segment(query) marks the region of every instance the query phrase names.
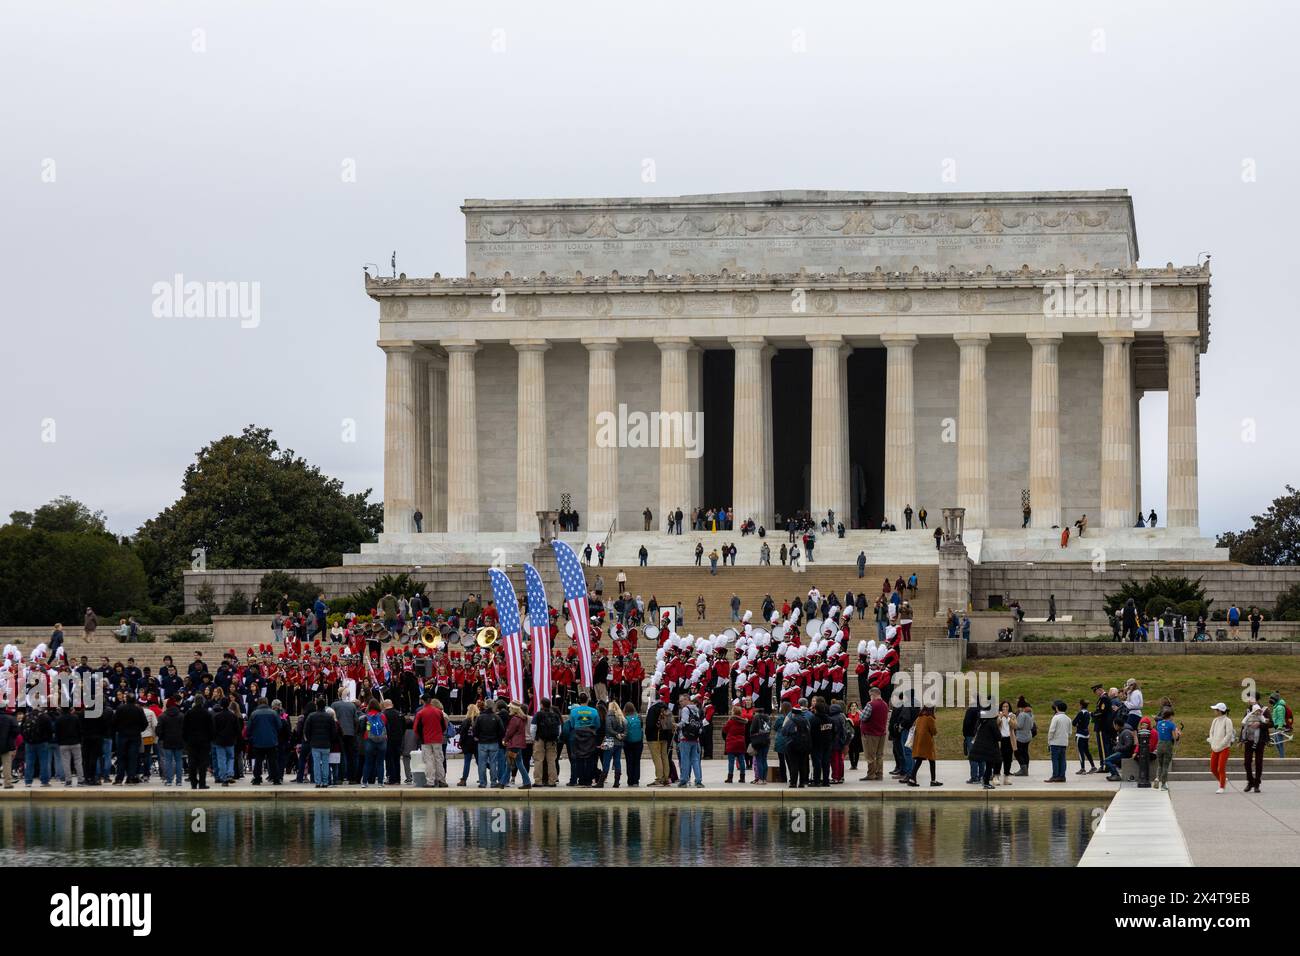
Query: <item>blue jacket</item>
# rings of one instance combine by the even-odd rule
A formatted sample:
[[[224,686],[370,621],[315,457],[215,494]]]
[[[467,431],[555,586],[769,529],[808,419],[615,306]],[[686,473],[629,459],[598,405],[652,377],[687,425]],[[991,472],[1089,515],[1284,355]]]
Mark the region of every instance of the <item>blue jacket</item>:
[[[250,717],[248,723],[248,735],[253,748],[270,748],[279,746],[279,736],[282,717],[268,706],[256,708]]]
[[[574,729],[583,727],[598,728],[600,724],[599,715],[595,708],[585,705],[581,705],[571,708],[569,716],[569,722]]]

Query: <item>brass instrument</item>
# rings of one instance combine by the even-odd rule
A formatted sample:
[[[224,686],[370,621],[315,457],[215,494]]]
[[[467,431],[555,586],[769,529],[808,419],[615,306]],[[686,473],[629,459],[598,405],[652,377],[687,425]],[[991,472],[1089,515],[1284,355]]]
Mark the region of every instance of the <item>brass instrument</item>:
[[[478,646],[485,649],[493,646],[499,638],[499,633],[496,627],[490,625],[481,628],[476,632],[475,641]]]
[[[424,646],[432,651],[438,651],[442,646],[444,642],[444,638],[442,634],[438,629],[431,625],[427,625],[420,631],[420,639]]]

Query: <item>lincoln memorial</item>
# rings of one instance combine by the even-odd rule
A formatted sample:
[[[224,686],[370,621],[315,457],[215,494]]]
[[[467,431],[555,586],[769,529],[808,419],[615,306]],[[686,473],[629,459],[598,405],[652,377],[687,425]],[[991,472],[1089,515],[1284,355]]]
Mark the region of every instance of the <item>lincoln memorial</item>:
[[[494,548],[511,555],[538,540],[539,513],[567,504],[581,515],[582,538],[644,540],[643,512],[649,507],[657,536],[672,510],[725,506],[772,529],[775,515],[833,512],[851,531],[850,559],[886,520],[903,530],[905,508],[929,510],[932,530],[943,508],[964,508],[967,539],[1000,558],[1051,557],[1058,530],[1087,514],[1089,534],[1136,558],[1215,557],[1198,528],[1197,423],[1200,359],[1209,343],[1209,269],[1197,263],[1141,268],[1132,199],[1124,189],[1088,191],[926,194],[790,191],[631,199],[465,200],[465,276],[366,278],[366,294],[379,304],[378,346],[386,353],[385,533],[349,563],[490,560]],[[1134,527],[1143,505],[1139,403],[1151,391],[1168,391],[1167,505],[1155,530]],[[935,548],[929,532],[886,536],[894,547]]]

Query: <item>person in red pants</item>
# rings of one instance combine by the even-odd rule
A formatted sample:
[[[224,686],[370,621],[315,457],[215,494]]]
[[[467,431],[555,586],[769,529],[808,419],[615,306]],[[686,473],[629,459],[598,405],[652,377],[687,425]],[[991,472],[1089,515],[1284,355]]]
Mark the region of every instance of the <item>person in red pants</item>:
[[[1227,705],[1220,701],[1210,708],[1218,712],[1211,724],[1207,741],[1211,747],[1210,768],[1211,772],[1219,782],[1217,793],[1224,793],[1227,782],[1227,764],[1231,746],[1236,738],[1235,730],[1229,717]]]

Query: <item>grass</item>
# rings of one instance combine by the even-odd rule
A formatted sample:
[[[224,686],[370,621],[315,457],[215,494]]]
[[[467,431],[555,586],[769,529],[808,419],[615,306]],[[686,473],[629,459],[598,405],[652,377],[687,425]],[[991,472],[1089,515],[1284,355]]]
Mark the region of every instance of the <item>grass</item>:
[[[1090,708],[1096,697],[1088,690],[1093,683],[1121,687],[1129,677],[1138,679],[1145,698],[1144,715],[1155,715],[1163,696],[1171,698],[1176,720],[1183,724],[1183,736],[1176,753],[1180,756],[1209,756],[1206,738],[1213,715],[1209,707],[1219,701],[1227,703],[1232,721],[1239,726],[1245,708],[1244,695],[1255,692],[1266,705],[1268,694],[1277,689],[1295,710],[1300,697],[1300,656],[1190,656],[1178,658],[1134,656],[1024,657],[970,662],[969,667],[998,675],[1000,697],[1014,702],[1022,693],[1033,707],[1040,732],[1030,746],[1033,759],[1047,759],[1046,731],[1054,698],[1066,701],[1071,719],[1077,713],[1079,698],[1088,699]],[[956,760],[962,757],[961,723],[964,709],[952,708],[937,711],[939,758]],[[1072,740],[1068,755],[1072,762],[1076,757]]]

